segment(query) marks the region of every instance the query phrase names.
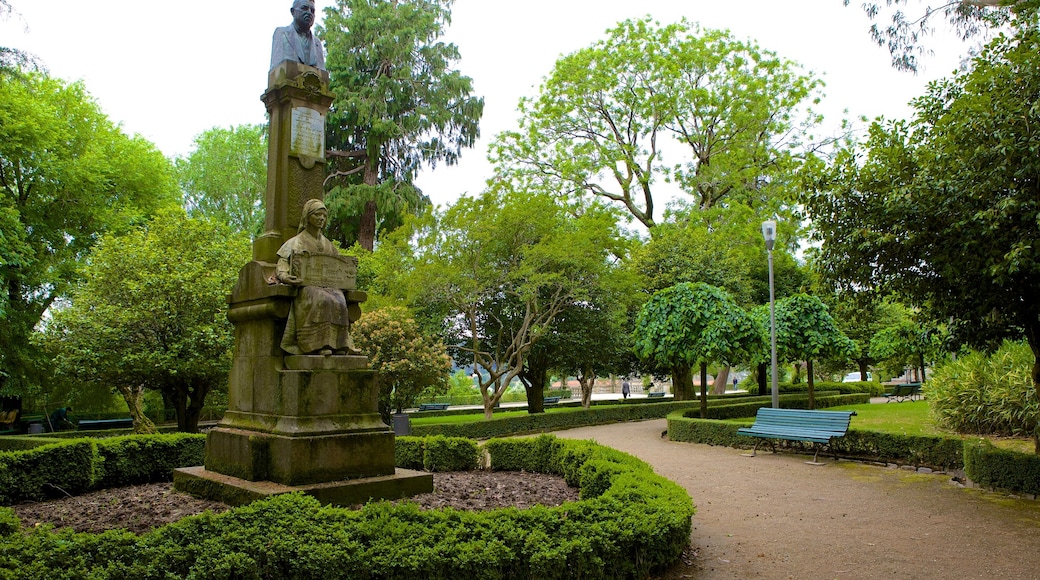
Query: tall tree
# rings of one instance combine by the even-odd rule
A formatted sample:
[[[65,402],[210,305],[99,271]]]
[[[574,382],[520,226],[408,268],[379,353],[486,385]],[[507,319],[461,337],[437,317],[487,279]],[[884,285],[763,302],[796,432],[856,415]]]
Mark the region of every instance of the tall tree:
[[[491,153],[500,173],[521,182],[576,196],[596,196],[621,206],[647,229],[656,225],[655,210],[664,182],[677,184],[697,208],[705,209],[740,200],[765,213],[774,213],[788,198],[788,176],[801,142],[803,124],[818,120],[808,109],[821,84],[789,62],[749,41],[739,41],[726,32],[701,28],[686,21],[665,26],[648,19],[623,22],[607,32],[607,38],[558,60],[536,99],[522,99],[520,129],[499,135]]]
[[[37,73],[29,73],[17,82],[0,82],[0,286],[0,391],[28,394],[39,388],[40,352],[30,344],[30,335],[50,306],[66,295],[91,247],[105,233],[123,231],[133,224],[142,222],[159,207],[177,204],[176,186],[171,165],[152,144],[139,137],[128,137],[104,115],[80,83],[68,83]]]
[[[775,304],[777,353],[779,361],[791,362],[806,361],[809,402],[810,410],[815,408],[814,378],[813,363],[815,359],[825,358],[830,359],[841,358],[848,359],[855,355],[855,343],[841,332],[826,306],[819,298],[802,293],[779,300]]]
[[[956,342],[989,345],[996,336],[1026,337],[1038,360],[1033,374],[1034,387],[1040,397],[1040,256],[1036,252],[1040,211],[1040,121],[1035,104],[1040,96],[1040,33],[1033,22],[1023,22],[1012,35],[997,37],[973,60],[971,69],[957,73],[951,79],[931,84],[928,93],[913,102],[917,114],[912,122],[876,123],[864,146],[846,149],[811,184],[806,206],[822,244],[820,248],[826,275],[841,286],[874,288],[897,294],[937,322],[953,321]]]
[[[728,366],[755,358],[765,346],[762,329],[724,290],[704,283],[688,283],[684,282],[657,292],[641,309],[633,333],[636,354],[642,359],[655,362],[659,367],[670,369],[675,400],[692,400],[692,368],[699,364],[701,377],[701,417],[707,417],[707,364],[720,363]]]
[[[261,233],[264,219],[263,201],[266,189],[267,169],[267,146],[266,125],[240,125],[226,128],[215,127],[205,131],[195,137],[192,151],[185,157],[176,159],[175,166],[185,205],[191,215],[205,216],[227,224],[232,228],[255,236]]]
[[[473,361],[483,372],[480,386],[487,418],[513,379],[521,373],[535,341],[544,335],[563,310],[587,299],[598,278],[604,274],[611,250],[619,243],[614,213],[593,206],[575,215],[548,195],[535,192],[515,192],[505,188],[493,188],[477,198],[462,197],[410,242],[417,252],[414,273],[404,281],[405,287],[422,294],[423,300],[441,305],[435,308],[447,323],[460,362]]]
[[[358,215],[357,240],[363,248],[372,251],[380,215],[414,212],[428,201],[412,183],[417,173],[424,165],[455,164],[463,149],[472,146],[479,135],[478,124],[483,112],[483,99],[472,95],[472,80],[453,68],[460,57],[456,45],[439,40],[450,21],[453,0],[337,0],[336,5],[326,8],[321,35],[326,43],[332,91],[337,95],[327,118],[327,144],[339,151],[337,167],[327,182],[333,184],[326,197],[333,224]],[[344,245],[351,245],[354,240],[343,240]]]
[[[48,325],[47,339],[55,353],[59,373],[86,383],[115,387],[123,396],[135,421],[135,431],[147,431],[149,422],[139,407],[143,389],[160,390],[174,405],[180,432],[197,432],[199,418],[206,396],[213,390],[226,387],[233,346],[233,329],[226,317],[227,296],[238,277],[238,269],[251,255],[247,237],[211,220],[188,218],[180,208],[162,212],[151,222],[124,235],[102,237],[83,269],[84,282],[73,291],[69,307],[58,310]]]

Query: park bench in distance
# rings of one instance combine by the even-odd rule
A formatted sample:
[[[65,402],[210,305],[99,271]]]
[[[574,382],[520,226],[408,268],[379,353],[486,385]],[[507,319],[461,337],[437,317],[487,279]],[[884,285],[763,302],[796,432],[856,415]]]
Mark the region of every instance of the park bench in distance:
[[[124,429],[133,427],[133,419],[129,417],[124,418],[95,420],[79,420],[77,423],[77,429],[82,431],[93,430]]]
[[[815,452],[812,464],[817,464],[818,451],[825,445],[830,445],[833,438],[843,437],[847,432],[852,416],[857,414],[853,411],[827,411],[771,408],[766,407],[758,409],[755,422],[752,426],[738,429],[738,434],[763,439],[769,439],[775,453],[775,439],[814,442]],[[753,450],[752,457],[757,453],[758,440]]]
[[[664,391],[654,391],[656,392],[651,392],[647,393],[647,397],[650,398],[662,398],[666,395]]]
[[[436,410],[440,411],[447,410],[450,404],[447,403],[424,403],[419,405],[419,411],[425,411]]]
[[[556,396],[551,397],[543,397],[543,406],[550,406],[557,405],[560,401],[562,397]]]
[[[894,385],[892,391],[882,395],[888,400],[885,402],[893,402],[891,401],[902,402],[908,400],[913,400],[919,396],[923,398],[921,391],[921,383],[907,383]]]

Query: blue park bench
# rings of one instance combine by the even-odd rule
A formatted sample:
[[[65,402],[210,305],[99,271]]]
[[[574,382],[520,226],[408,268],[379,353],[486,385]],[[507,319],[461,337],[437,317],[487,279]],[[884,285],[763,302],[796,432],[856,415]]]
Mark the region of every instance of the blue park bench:
[[[650,398],[662,398],[666,395],[664,391],[659,391],[657,392],[651,392],[647,393],[647,397]]]
[[[447,410],[449,406],[449,403],[424,403],[419,405],[419,411],[427,411],[438,410],[440,411]]]
[[[831,445],[832,439],[842,437],[847,433],[852,416],[857,414],[853,411],[826,411],[771,408],[765,407],[758,410],[753,426],[738,429],[737,434],[769,440],[776,453],[775,440],[804,441],[814,443],[815,451],[812,463],[815,464],[820,449],[825,445]],[[752,456],[757,452],[758,441],[755,445]]]
[[[893,385],[892,392],[882,394],[888,400],[885,402],[893,402],[891,401],[902,402],[908,400],[913,400],[917,397],[923,397],[920,383],[908,383],[904,384]]]
[[[562,397],[556,396],[551,397],[543,397],[543,406],[550,406],[555,405],[559,403]]]

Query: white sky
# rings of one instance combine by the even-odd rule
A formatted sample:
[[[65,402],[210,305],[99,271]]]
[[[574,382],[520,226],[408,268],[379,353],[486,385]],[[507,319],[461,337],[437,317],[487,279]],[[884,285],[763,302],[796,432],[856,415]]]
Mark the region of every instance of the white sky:
[[[463,193],[478,194],[490,172],[485,149],[495,134],[516,127],[516,104],[521,96],[533,96],[558,57],[594,43],[619,21],[649,15],[666,24],[684,17],[705,27],[729,29],[737,38],[754,39],[759,45],[816,72],[827,83],[822,111],[835,126],[846,108],[852,116],[908,117],[907,101],[923,93],[927,81],[949,75],[969,46],[953,40],[928,40],[938,54],[926,60],[918,76],[892,70],[888,53],[870,42],[869,23],[856,1],[846,8],[840,0],[529,0],[523,3],[491,0],[456,0],[453,9],[453,21],[445,39],[458,44],[462,57],[457,68],[474,79],[475,93],[486,98],[480,141],[453,167],[441,167],[420,176],[419,185],[438,204],[449,203]],[[11,0],[20,16],[0,23],[0,45],[34,52],[54,76],[70,80],[82,79],[105,112],[129,133],[141,133],[170,157],[189,153],[194,136],[211,127],[265,122],[265,108],[259,97],[265,91],[272,29],[290,23],[291,0],[197,0],[118,2],[107,0]],[[332,0],[317,0],[319,12]]]

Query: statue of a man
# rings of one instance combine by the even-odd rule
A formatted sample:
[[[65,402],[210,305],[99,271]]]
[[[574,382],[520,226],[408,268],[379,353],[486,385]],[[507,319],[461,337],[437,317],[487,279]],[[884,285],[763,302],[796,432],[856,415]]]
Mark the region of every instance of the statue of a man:
[[[313,35],[311,29],[315,19],[315,6],[313,0],[294,0],[293,5],[290,11],[293,17],[293,23],[288,26],[276,28],[272,40],[271,70],[284,60],[290,60],[325,70],[325,62],[323,49],[320,40]]]
[[[321,200],[311,199],[304,205],[298,234],[284,243],[277,253],[278,257],[276,276],[280,283],[300,286],[298,295],[293,301],[281,345],[282,349],[291,354],[359,354],[350,336],[348,305],[343,291],[337,288],[303,285],[301,280],[293,273],[291,262],[294,254],[340,256],[335,247],[322,233],[329,212]]]

